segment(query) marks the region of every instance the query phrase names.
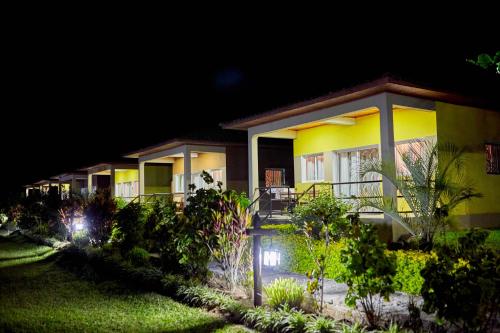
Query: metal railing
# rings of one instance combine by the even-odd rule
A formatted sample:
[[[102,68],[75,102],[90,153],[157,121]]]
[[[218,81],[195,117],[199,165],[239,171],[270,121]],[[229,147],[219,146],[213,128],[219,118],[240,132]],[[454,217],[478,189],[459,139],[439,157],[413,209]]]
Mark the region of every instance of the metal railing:
[[[259,187],[254,190],[254,198],[258,190],[258,195],[250,205],[251,212],[255,213],[258,210],[254,208],[258,202],[259,206],[258,213],[263,216],[262,219],[266,220],[273,217],[273,215],[283,215],[290,214],[295,206],[299,205],[306,204],[311,200],[323,193],[327,193],[338,199],[348,201],[356,201],[364,199],[371,199],[382,198],[379,196],[371,196],[363,195],[363,191],[362,186],[372,184],[381,184],[383,180],[369,180],[363,181],[320,183],[313,183],[302,192],[295,192],[294,188],[284,186],[268,187]],[[342,186],[352,186],[354,184],[356,189],[352,195],[339,195],[335,193],[343,194]],[[382,214],[383,212],[374,208],[366,208],[361,211],[362,214]],[[399,192],[396,197],[399,199],[403,197]],[[399,213],[413,213],[410,211],[402,211]],[[348,193],[353,189],[350,187]],[[279,209],[275,209],[277,205]],[[355,213],[353,211],[348,213]]]

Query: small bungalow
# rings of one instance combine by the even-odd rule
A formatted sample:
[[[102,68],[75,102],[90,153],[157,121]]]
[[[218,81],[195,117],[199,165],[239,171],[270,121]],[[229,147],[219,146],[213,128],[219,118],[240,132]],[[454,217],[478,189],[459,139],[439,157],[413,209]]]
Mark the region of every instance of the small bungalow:
[[[491,227],[500,225],[500,109],[487,101],[425,87],[387,77],[378,80],[297,104],[281,108],[224,124],[223,128],[247,131],[249,164],[249,193],[254,193],[261,185],[259,181],[262,177],[260,165],[259,144],[261,138],[276,138],[287,139],[292,143],[293,175],[293,191],[296,197],[306,194],[313,195],[320,192],[320,186],[328,185],[336,196],[347,200],[358,195],[371,186],[380,186],[385,196],[390,196],[397,200],[397,193],[389,181],[374,176],[361,178],[360,165],[367,159],[378,158],[404,172],[397,150],[403,151],[408,148],[408,143],[423,141],[451,142],[457,146],[466,148],[465,170],[478,192],[482,193],[483,198],[465,203],[458,208],[456,219],[466,227],[476,226]],[[403,230],[388,217],[374,211],[365,211],[361,217],[388,226],[393,238],[397,239]]]
[[[119,197],[126,200],[130,200],[138,196],[139,192],[139,183],[138,167],[136,163],[119,161],[121,162],[110,162],[100,163],[80,170],[86,171],[87,177],[87,191],[89,194],[93,193],[97,190],[109,189],[113,197]]]
[[[248,159],[246,135],[235,131],[224,131],[219,130],[208,133],[203,133],[192,136],[172,139],[168,141],[127,154],[125,157],[138,159],[139,165],[139,192],[140,196],[165,195],[172,195],[176,202],[185,202],[189,194],[189,185],[193,184],[198,188],[213,186],[220,181],[224,189],[231,189],[246,192],[248,188]],[[293,160],[291,156],[292,148],[291,143],[281,140],[268,140],[260,144],[259,151],[262,169],[260,182],[263,186],[266,181],[266,174],[268,184],[293,186]],[[214,180],[214,184],[206,185],[201,176],[202,171],[208,172]]]

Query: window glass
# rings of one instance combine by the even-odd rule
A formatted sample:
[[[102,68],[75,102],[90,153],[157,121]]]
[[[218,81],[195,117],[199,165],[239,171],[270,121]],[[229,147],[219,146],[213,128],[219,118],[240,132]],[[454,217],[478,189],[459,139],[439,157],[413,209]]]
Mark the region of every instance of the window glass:
[[[303,157],[304,164],[305,170],[305,177],[304,181],[320,181],[324,180],[324,158],[323,154],[318,154],[316,155],[310,155]]]
[[[500,144],[486,144],[485,146],[486,160],[486,170],[487,174],[500,174]]]

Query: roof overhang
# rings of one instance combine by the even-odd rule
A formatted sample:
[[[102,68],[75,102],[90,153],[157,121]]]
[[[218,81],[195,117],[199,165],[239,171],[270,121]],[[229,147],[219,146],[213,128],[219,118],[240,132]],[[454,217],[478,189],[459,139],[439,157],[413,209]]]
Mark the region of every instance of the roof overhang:
[[[231,142],[212,141],[202,140],[184,140],[174,139],[169,141],[152,146],[141,149],[124,155],[124,157],[129,158],[139,158],[147,155],[151,155],[157,153],[187,146],[224,147],[238,145],[246,145],[245,143]]]
[[[467,97],[459,94],[435,90],[392,78],[393,77],[384,77],[375,81],[339,91],[310,100],[298,103],[241,119],[222,124],[223,129],[246,130],[252,127],[298,115],[350,102],[382,93],[391,93],[406,96],[427,99],[427,100],[448,102],[455,104],[485,107],[489,105],[488,101],[484,99]]]

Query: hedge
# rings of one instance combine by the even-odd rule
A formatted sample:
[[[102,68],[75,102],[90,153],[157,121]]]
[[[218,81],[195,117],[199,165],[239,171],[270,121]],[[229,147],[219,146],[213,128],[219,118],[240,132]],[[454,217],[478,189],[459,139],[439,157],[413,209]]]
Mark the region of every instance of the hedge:
[[[280,250],[281,256],[280,270],[304,274],[314,268],[313,260],[306,243],[306,239],[304,235],[293,233],[292,228],[281,226],[277,228],[272,228],[280,230],[279,235],[272,237],[272,247]],[[429,254],[418,251],[409,251],[399,250],[394,252],[397,258],[397,272],[395,278],[396,290],[415,295],[420,294],[420,290],[423,283],[423,279],[420,274],[421,270],[430,256]],[[340,254],[341,250],[345,245],[345,240],[341,240],[330,245],[331,247],[331,256],[327,258],[327,268],[325,275],[327,278],[336,280],[340,278],[345,271],[345,267],[340,263]],[[262,244],[264,249],[271,246],[271,237],[263,237]],[[323,245],[320,241],[314,241],[315,251],[319,251]]]

